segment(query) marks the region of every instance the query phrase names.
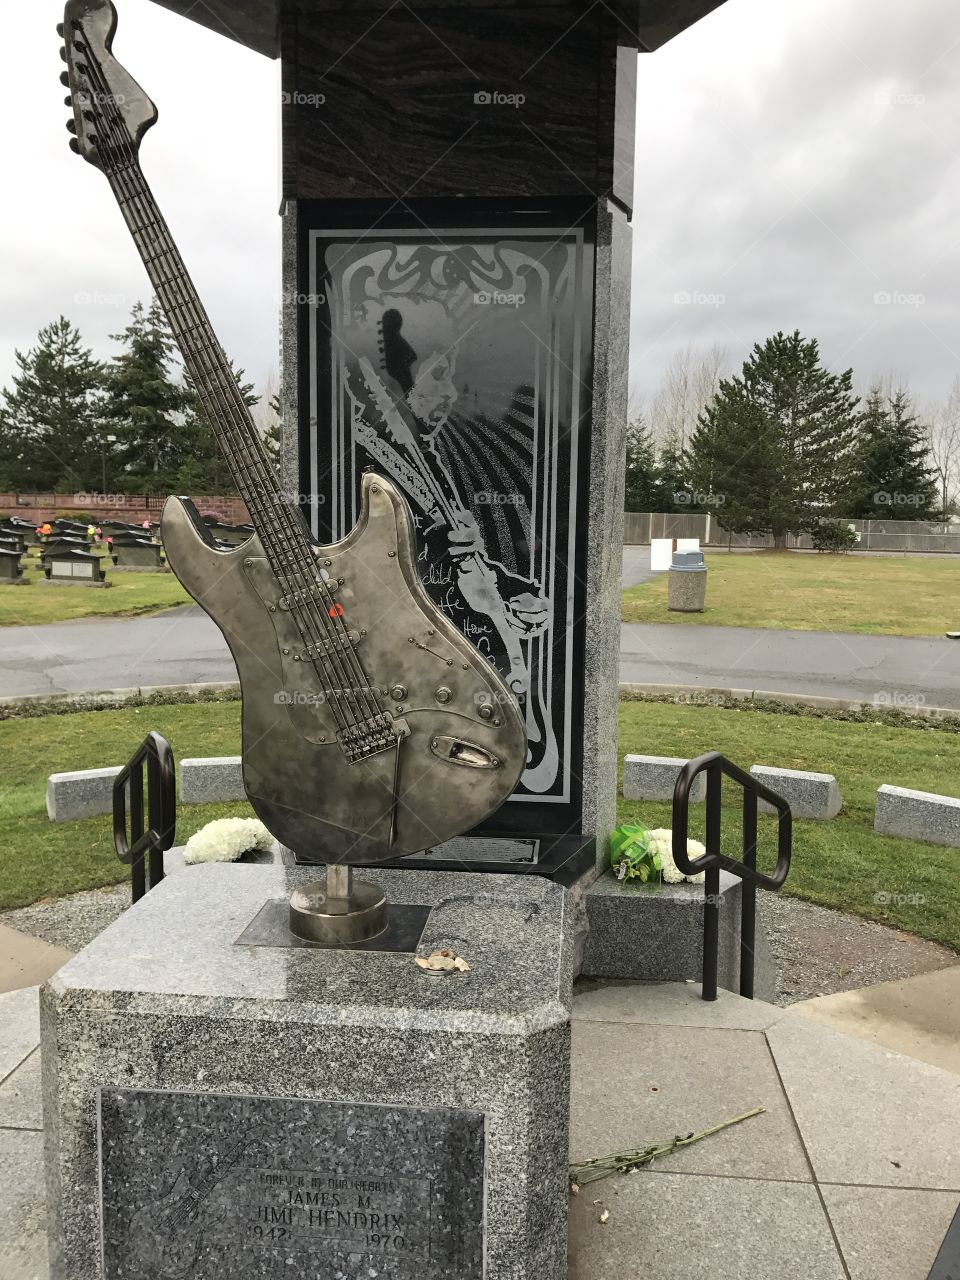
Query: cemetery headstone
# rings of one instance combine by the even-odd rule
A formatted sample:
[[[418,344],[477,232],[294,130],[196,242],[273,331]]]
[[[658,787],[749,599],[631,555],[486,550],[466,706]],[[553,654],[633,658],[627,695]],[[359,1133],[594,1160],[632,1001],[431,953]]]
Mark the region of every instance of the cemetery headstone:
[[[27,585],[29,580],[24,577],[21,562],[21,551],[0,546],[0,585]]]
[[[72,585],[94,587],[108,587],[113,585],[106,580],[106,572],[101,566],[101,557],[88,552],[71,548],[65,548],[49,552],[43,559],[45,577],[43,581],[51,585]]]

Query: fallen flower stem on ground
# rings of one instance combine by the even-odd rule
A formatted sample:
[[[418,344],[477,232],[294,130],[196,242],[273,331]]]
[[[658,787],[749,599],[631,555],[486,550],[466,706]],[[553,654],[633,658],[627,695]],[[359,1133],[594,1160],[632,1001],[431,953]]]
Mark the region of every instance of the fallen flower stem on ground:
[[[669,1142],[640,1149],[621,1151],[580,1163],[570,1164],[569,1171],[571,1190],[576,1194],[582,1186],[616,1174],[629,1172],[673,1152],[765,1112],[765,1107],[760,1106],[748,1112],[697,1133],[692,1133],[685,1136],[677,1136]]]

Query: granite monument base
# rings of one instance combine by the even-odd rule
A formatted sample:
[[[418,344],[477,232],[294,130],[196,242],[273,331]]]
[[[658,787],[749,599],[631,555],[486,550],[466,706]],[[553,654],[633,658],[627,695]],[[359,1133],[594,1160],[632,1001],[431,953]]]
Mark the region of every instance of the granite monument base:
[[[423,957],[446,947],[469,962],[469,971],[433,974],[416,965],[414,952],[338,951],[238,942],[267,902],[281,901],[316,870],[215,864],[185,869],[150,892],[49,981],[40,998],[52,1280],[271,1280],[561,1280],[565,1277],[572,913],[563,890],[541,878],[365,869],[394,902],[431,907],[415,952]]]

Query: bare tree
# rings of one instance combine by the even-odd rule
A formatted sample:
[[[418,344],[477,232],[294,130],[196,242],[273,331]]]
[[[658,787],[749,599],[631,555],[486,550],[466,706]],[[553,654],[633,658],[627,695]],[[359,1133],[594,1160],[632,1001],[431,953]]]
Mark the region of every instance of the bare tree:
[[[960,374],[955,378],[948,400],[929,414],[927,431],[931,462],[937,480],[941,500],[942,514],[945,519],[956,510],[960,496]]]
[[[262,436],[266,436],[276,427],[278,416],[275,407],[279,393],[279,375],[274,368],[266,377],[258,402],[252,411],[252,415]]]
[[[658,447],[678,450],[683,448],[696,427],[700,414],[716,393],[720,380],[728,366],[728,354],[724,348],[715,345],[707,351],[698,355],[691,346],[676,352],[667,369],[662,383],[651,404],[649,417],[652,436]]]

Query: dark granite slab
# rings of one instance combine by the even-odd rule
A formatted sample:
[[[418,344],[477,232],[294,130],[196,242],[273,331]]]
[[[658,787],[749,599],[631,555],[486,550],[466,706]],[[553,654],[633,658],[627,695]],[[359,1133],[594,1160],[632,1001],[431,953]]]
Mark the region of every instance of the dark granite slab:
[[[100,1095],[100,1145],[105,1280],[223,1280],[262,1280],[310,1275],[311,1280],[366,1280],[375,1275],[399,1280],[480,1280],[483,1274],[484,1116],[476,1111],[128,1089],[102,1089]]]
[[[355,951],[416,953],[431,908],[423,906],[412,906],[390,903],[387,908],[388,914],[387,928],[380,934],[368,940],[332,948]],[[332,949],[303,939],[289,930],[289,900],[284,898],[266,902],[236,940],[236,945],[323,950]]]

